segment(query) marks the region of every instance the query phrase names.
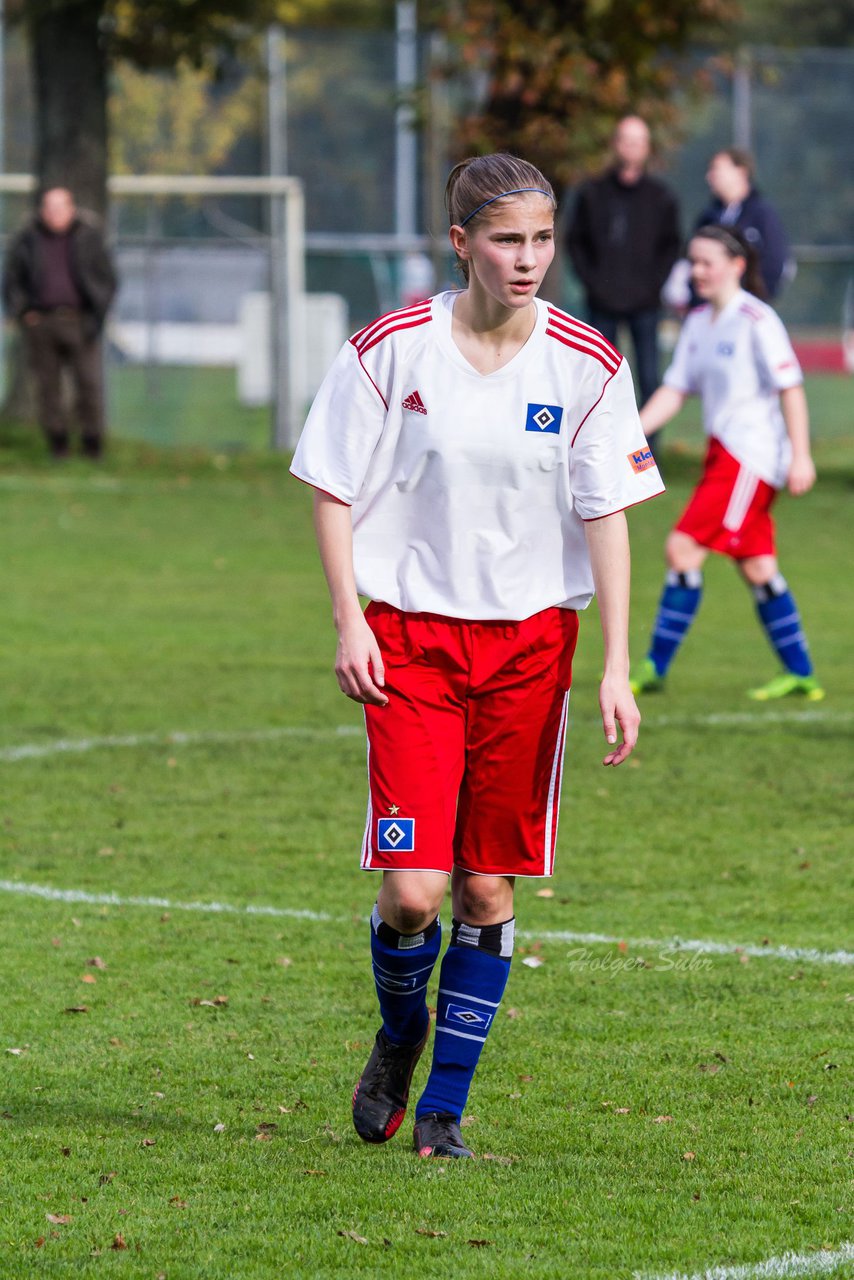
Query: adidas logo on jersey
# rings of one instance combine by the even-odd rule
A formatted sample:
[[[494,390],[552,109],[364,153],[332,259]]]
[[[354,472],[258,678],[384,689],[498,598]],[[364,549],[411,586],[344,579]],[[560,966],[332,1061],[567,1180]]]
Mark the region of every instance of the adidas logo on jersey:
[[[415,390],[402,401],[402,409],[411,411],[426,415],[427,411],[419,392]]]

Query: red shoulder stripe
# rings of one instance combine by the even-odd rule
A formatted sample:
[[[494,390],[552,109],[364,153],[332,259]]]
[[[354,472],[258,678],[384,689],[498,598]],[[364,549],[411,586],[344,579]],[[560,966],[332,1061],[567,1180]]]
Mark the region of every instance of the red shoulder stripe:
[[[360,359],[372,348],[394,332],[420,326],[432,321],[432,314],[428,313],[420,317],[412,318],[406,321],[394,323],[376,332],[362,343],[357,349],[359,353]]]
[[[623,358],[618,355],[613,357],[597,345],[571,337],[565,332],[549,326],[546,330],[546,336],[554,338],[568,347],[596,359],[606,370],[611,375],[615,374]]]
[[[430,317],[432,310],[431,301],[419,304],[387,313],[373,321],[352,336],[350,342],[360,350],[364,350],[364,344],[374,337],[377,331],[391,326],[390,331],[397,327],[403,327],[402,323],[412,317]]]
[[[741,313],[747,315],[751,320],[758,321],[762,319],[762,313],[755,310],[747,304],[742,304],[739,309]]]
[[[584,336],[595,341],[606,348],[618,362],[622,359],[621,353],[597,330],[592,326],[550,304],[549,303],[550,322],[574,331],[578,337]]]

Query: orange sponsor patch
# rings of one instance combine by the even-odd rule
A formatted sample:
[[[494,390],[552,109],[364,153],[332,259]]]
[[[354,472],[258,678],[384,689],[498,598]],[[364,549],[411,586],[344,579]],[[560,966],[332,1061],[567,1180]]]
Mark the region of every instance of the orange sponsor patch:
[[[655,460],[650,449],[648,447],[629,453],[627,456],[633,471],[640,474],[655,465]]]

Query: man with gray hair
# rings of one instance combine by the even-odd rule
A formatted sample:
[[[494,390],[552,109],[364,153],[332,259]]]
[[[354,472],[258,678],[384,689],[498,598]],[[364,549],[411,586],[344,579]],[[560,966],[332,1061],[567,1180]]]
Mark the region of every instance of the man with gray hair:
[[[71,192],[65,187],[51,187],[41,195],[37,213],[15,237],[8,250],[2,284],[5,312],[20,323],[25,352],[35,380],[39,420],[53,458],[68,457],[71,441],[70,418],[63,396],[63,373],[69,371],[75,388],[75,406],[81,434],[82,452],[93,459],[101,456],[104,443],[104,401],[100,333],[116,288],[115,270],[102,233],[93,215],[78,210]]]
[[[571,261],[586,293],[588,321],[616,346],[619,326],[625,324],[632,335],[641,403],[645,403],[658,386],[658,331],[661,289],[681,250],[678,202],[667,185],[647,172],[651,151],[650,130],[643,119],[631,114],[618,122],[612,141],[612,164],[603,174],[581,185],[568,229],[566,244]]]

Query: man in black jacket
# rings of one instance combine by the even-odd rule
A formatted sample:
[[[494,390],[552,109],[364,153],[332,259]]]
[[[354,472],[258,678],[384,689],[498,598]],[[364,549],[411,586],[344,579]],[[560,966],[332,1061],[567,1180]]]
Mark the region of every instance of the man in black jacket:
[[[666,184],[646,172],[651,150],[649,128],[638,116],[628,116],[618,123],[613,140],[613,164],[603,175],[588,181],[580,188],[565,242],[574,268],[586,291],[589,322],[616,345],[618,326],[625,322],[631,333],[635,352],[641,404],[649,398],[658,385],[658,330],[661,288],[681,250],[678,202]]]
[[[84,455],[99,458],[104,446],[104,402],[100,334],[117,285],[114,268],[102,234],[94,219],[78,211],[70,190],[58,187],[43,192],[36,216],[18,233],[8,250],[3,277],[3,299],[6,313],[20,322],[24,346],[35,379],[39,417],[53,457],[67,457],[70,445],[69,417],[62,395],[62,370],[68,368],[73,378]]]

